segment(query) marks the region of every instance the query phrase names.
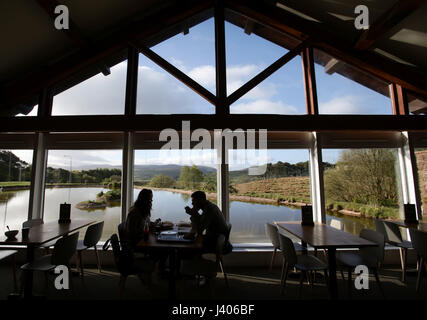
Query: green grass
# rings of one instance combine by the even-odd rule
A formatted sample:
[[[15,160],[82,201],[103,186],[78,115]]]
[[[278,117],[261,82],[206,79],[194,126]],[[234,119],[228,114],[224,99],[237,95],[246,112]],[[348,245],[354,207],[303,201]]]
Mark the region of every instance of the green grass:
[[[396,219],[399,218],[399,208],[395,207],[378,206],[374,205],[366,204],[355,203],[345,202],[327,202],[326,207],[328,211],[336,212],[340,210],[347,210],[361,213],[361,216],[369,218],[379,218],[383,219],[388,218]]]
[[[0,187],[7,187],[24,186],[30,186],[30,181],[7,181],[5,182],[0,182]]]

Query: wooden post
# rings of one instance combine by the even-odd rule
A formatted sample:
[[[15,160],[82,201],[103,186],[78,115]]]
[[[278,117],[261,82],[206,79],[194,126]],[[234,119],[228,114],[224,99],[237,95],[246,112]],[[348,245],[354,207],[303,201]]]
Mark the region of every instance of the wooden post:
[[[313,49],[310,47],[308,47],[303,50],[302,55],[303,72],[305,89],[306,99],[307,114],[312,115],[317,115],[318,113],[317,89],[316,86],[315,71],[313,53]]]
[[[215,11],[214,15],[215,23],[215,46],[216,68],[216,93],[217,99],[216,110],[216,114],[220,116],[228,115],[230,112],[229,106],[226,99],[227,95],[226,78],[226,64],[225,41],[224,11],[224,4],[222,0],[218,0],[215,6]]]

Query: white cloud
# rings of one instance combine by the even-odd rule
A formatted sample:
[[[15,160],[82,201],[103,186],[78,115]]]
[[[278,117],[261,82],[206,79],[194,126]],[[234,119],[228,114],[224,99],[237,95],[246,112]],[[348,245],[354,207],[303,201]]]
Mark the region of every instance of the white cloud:
[[[125,61],[111,68],[111,75],[105,76],[101,73],[63,92],[55,96],[53,102],[53,115],[80,115],[111,114],[122,114],[124,109],[126,78],[127,62]]]
[[[333,99],[323,103],[319,103],[319,112],[323,114],[358,114],[362,113],[363,109],[359,104],[360,98],[355,96],[348,95],[343,97],[333,98]]]
[[[241,103],[230,106],[232,113],[251,114],[255,113],[272,114],[297,114],[298,112],[296,107],[289,105],[284,104],[282,101],[272,101],[264,99],[260,99],[247,103]]]
[[[211,90],[215,91],[216,82],[215,75],[215,67],[211,65],[203,65],[205,66],[200,66],[193,69],[188,73],[188,77],[189,76],[200,84]]]

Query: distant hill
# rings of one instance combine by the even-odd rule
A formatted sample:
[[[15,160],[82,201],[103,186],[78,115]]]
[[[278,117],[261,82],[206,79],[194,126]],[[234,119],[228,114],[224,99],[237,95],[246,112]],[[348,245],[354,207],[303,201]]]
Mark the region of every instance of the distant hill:
[[[134,170],[134,175],[136,180],[151,180],[151,178],[158,174],[163,174],[171,177],[176,180],[179,178],[182,166],[180,165],[135,165]],[[204,166],[197,166],[203,173],[204,175],[217,172],[215,168]]]

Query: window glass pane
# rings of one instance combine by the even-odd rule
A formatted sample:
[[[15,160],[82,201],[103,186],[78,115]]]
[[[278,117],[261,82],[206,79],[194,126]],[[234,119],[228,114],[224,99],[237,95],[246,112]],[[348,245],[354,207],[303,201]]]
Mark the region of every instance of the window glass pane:
[[[358,235],[362,228],[375,229],[374,218],[387,219],[398,219],[402,218],[400,178],[397,161],[397,149],[324,149],[322,152],[324,164],[324,181],[326,210],[328,214],[343,222],[345,231]]]
[[[38,104],[34,106],[29,105],[25,105],[16,116],[37,116],[38,108]],[[29,113],[26,113],[27,112]]]
[[[420,196],[422,204],[422,208],[423,216],[427,216],[427,148],[420,148],[415,150],[416,161],[418,177],[418,183],[420,191]]]
[[[201,190],[206,192],[208,200],[217,203],[216,184],[216,152],[213,150],[135,150],[135,156],[134,179],[134,201],[142,188],[148,188],[153,190],[153,204],[151,216],[151,220],[153,221],[159,218],[163,221],[169,221],[176,223],[181,221],[190,222],[189,215],[186,214],[184,208],[188,206],[192,207],[191,202],[191,193],[197,190]]]
[[[427,113],[427,98],[424,98],[412,93],[408,93],[408,101],[409,113],[412,115],[426,115]]]
[[[155,52],[188,76],[210,91],[214,94],[216,93],[215,64],[215,46],[214,23],[214,19],[211,18],[191,28],[188,34],[180,33],[162,42],[151,48]]]
[[[388,84],[341,61],[319,50],[314,50],[315,68],[317,90],[319,111],[320,114],[392,114],[391,102],[389,98],[389,91]]]
[[[231,243],[271,243],[265,233],[265,223],[277,221],[294,221],[302,219],[300,206],[311,203],[311,196],[309,176],[309,151],[304,149],[296,150],[273,150],[269,149],[266,155],[263,150],[257,150],[254,157],[253,150],[230,150],[229,155],[229,164],[230,220],[232,224]],[[257,175],[251,175],[248,169],[257,165],[258,167]],[[255,157],[260,161],[254,161]]]
[[[104,222],[102,240],[107,240],[112,234],[117,232],[117,227],[121,219],[121,193],[122,151],[116,150],[48,150],[48,157],[44,209],[44,221],[58,221],[60,204],[65,202],[71,204],[71,219],[91,219]],[[81,231],[79,237],[84,238],[84,232]]]
[[[305,98],[303,78],[301,63],[301,58],[298,56],[277,71],[230,106],[230,112],[237,114],[250,114],[254,113],[265,114],[306,114]],[[229,95],[239,88],[282,56],[288,52],[288,50],[253,33],[249,35],[245,33],[243,29],[227,22],[225,23],[226,45],[227,79],[227,91]]]
[[[22,223],[28,219],[29,199],[31,176],[31,169],[33,150],[0,150],[0,228],[2,233],[7,230],[6,225],[11,229],[21,229]]]
[[[124,114],[125,97],[127,62],[126,60],[110,68],[110,74],[105,75],[101,72],[82,82],[54,96],[52,111],[52,115],[99,115],[120,114]]]
[[[137,114],[211,114],[215,113],[215,108],[212,104],[196,93],[174,77],[141,54],[139,56],[138,80],[137,97],[137,106],[136,110]]]

